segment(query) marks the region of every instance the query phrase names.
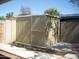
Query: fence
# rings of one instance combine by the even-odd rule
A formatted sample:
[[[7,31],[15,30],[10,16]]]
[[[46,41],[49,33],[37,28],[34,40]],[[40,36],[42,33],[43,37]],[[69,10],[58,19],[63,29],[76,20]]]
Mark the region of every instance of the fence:
[[[4,27],[5,25],[3,21],[0,21],[0,43],[3,42],[4,36]]]
[[[0,20],[0,43],[8,43],[6,44],[12,43],[15,39],[16,41],[16,21],[14,20]]]

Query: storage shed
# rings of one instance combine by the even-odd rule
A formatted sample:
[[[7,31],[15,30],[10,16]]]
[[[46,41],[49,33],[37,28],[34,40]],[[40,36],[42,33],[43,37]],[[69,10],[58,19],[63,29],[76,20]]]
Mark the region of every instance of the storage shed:
[[[28,15],[26,16],[20,16],[16,17],[16,42],[25,43],[26,44],[30,44],[36,46],[51,46],[53,44],[58,42],[59,35],[60,31],[59,33],[60,29],[59,31],[60,25],[59,17],[57,17],[49,15]]]

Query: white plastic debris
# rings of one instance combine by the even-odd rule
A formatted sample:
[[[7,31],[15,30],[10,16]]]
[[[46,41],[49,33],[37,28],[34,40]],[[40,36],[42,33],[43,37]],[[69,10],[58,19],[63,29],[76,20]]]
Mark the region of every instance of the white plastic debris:
[[[69,53],[63,56],[66,58],[71,59],[79,59],[77,55],[76,54],[72,54]]]
[[[61,56],[52,54],[42,53],[41,52],[37,54],[39,55],[34,58],[37,59],[67,59]]]
[[[0,42],[0,49],[10,53],[14,54],[18,56],[20,56],[24,58],[35,59],[79,59],[77,55],[76,54],[72,54],[68,53],[69,54],[64,55],[64,57],[59,55],[51,54],[40,52],[31,51],[24,48],[13,46],[6,44],[1,44]]]
[[[10,45],[4,44],[0,44],[0,49],[7,52],[20,56],[24,58],[27,58],[34,57],[36,54],[34,51],[26,50],[23,48],[18,47],[14,46],[13,47]]]
[[[52,46],[52,49],[56,49],[55,50],[67,52],[72,51],[72,44],[63,42],[59,42],[61,43],[57,43]]]

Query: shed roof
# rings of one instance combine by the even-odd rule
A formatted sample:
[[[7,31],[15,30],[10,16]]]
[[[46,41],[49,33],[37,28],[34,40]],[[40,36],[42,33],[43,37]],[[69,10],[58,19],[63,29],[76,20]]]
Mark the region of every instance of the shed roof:
[[[61,21],[73,20],[79,20],[79,14],[69,14],[61,16],[61,19],[60,17]]]

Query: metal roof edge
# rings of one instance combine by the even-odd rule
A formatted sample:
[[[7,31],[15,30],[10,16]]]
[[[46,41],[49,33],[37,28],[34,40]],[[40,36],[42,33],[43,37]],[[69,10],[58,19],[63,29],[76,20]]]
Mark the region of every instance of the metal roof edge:
[[[44,14],[47,16],[60,19],[60,16],[55,16],[47,14]]]
[[[21,17],[25,17],[36,16],[44,16],[42,15],[23,15],[19,16],[15,16],[16,18]]]
[[[58,16],[54,16],[46,14],[42,14],[40,15],[25,15],[19,16],[15,16],[15,18],[22,17],[26,17],[37,16],[46,16],[56,18],[60,19],[60,17]]]

